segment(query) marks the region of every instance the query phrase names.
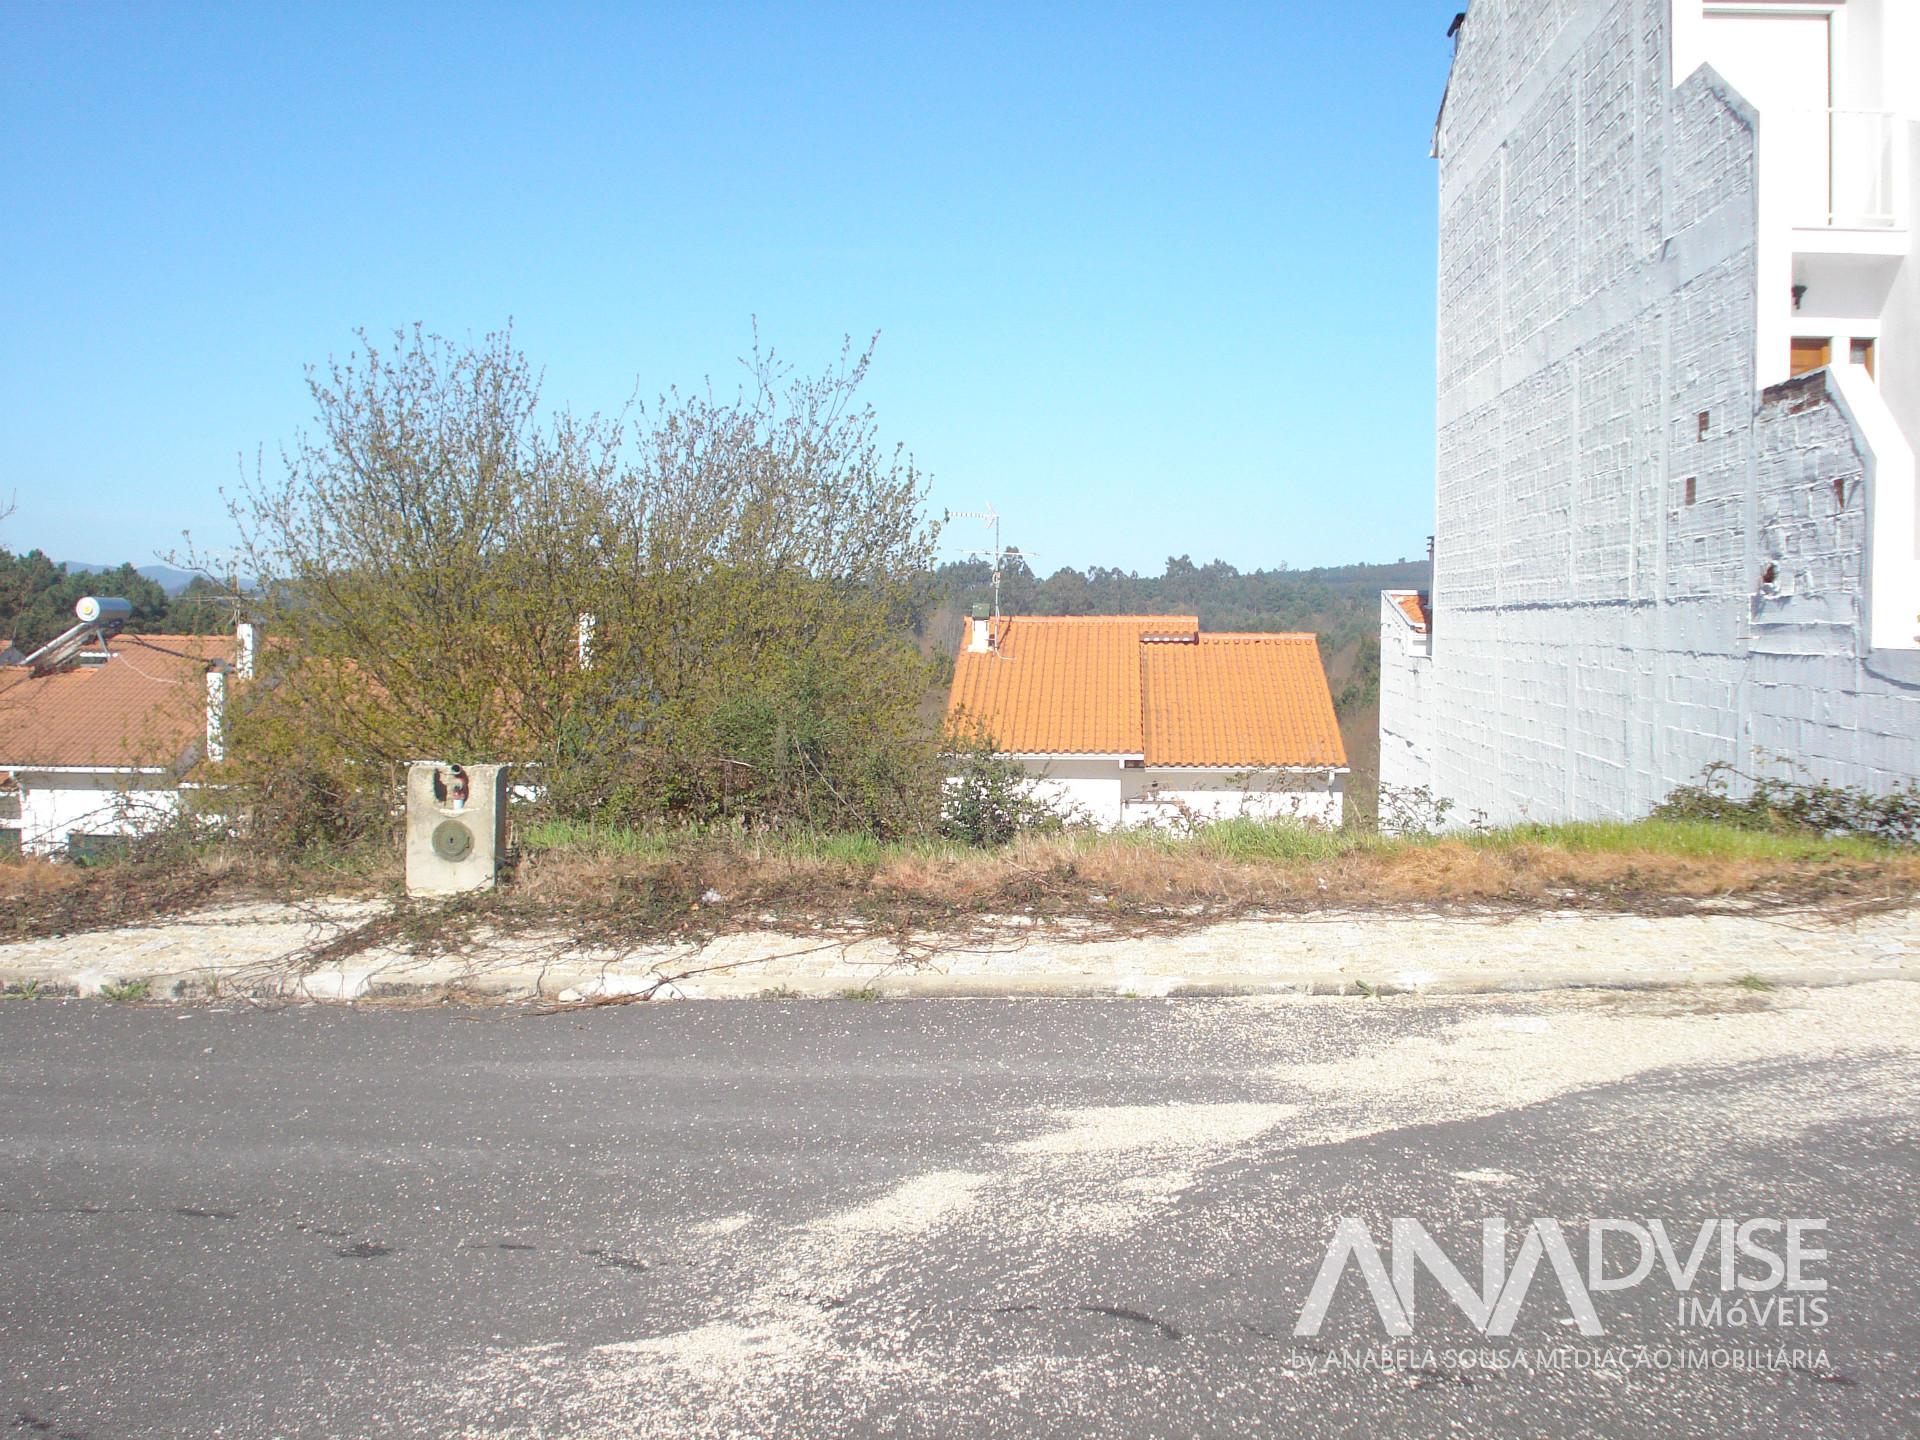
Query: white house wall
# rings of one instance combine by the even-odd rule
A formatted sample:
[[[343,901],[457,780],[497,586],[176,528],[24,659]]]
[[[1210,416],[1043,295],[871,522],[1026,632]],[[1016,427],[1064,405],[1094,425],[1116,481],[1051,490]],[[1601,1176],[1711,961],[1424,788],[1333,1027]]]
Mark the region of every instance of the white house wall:
[[[1124,819],[1128,825],[1177,825],[1199,820],[1242,818],[1261,820],[1294,820],[1336,828],[1342,823],[1343,789],[1342,776],[1317,772],[1309,776],[1171,769],[1131,772],[1141,777],[1139,788],[1130,793]]]
[[[1029,774],[1035,776],[1033,796],[1070,820],[1082,819],[1101,828],[1116,828],[1121,822],[1122,778],[1124,773],[1117,759],[1064,759],[1025,759],[1022,763]]]
[[[1785,402],[1763,407],[1755,390],[1756,200],[1753,112],[1704,71],[1669,88],[1668,0],[1475,0],[1463,29],[1441,129],[1438,447],[1432,661],[1383,646],[1382,778],[1429,774],[1435,792],[1495,821],[1639,815],[1714,760],[1752,767],[1767,749],[1784,748],[1826,780],[1880,787],[1920,772],[1920,671],[1912,655],[1869,653],[1863,628],[1863,497],[1820,515],[1816,497],[1862,469],[1858,446],[1830,398],[1789,414]],[[1817,610],[1757,627],[1774,512],[1800,514],[1791,566]]]
[[[1210,820],[1243,816],[1260,819],[1293,818],[1336,827],[1342,822],[1343,778],[1338,772],[1316,771],[1293,775],[1276,772],[1210,771],[1181,767],[1124,769],[1116,759],[1025,759],[1021,762],[1034,779],[1034,795],[1069,819],[1082,819],[1104,829],[1150,824],[1173,825],[1195,818]]]
[[[1911,257],[1894,275],[1885,304],[1878,347],[1881,385],[1889,406],[1907,437],[1920,437],[1920,265]],[[1905,123],[1908,170],[1906,193],[1912,205],[1920,210],[1920,119],[1908,118]],[[1903,15],[1911,37],[1906,54],[1912,54],[1920,42],[1920,6],[1909,6]],[[1911,102],[1920,110],[1920,97]]]
[[[1431,740],[1427,692],[1431,684],[1431,661],[1427,638],[1411,628],[1390,598],[1383,596],[1380,621],[1381,673],[1379,783],[1383,794],[1399,793],[1408,797],[1431,788]]]
[[[145,833],[167,823],[178,813],[179,793],[173,788],[130,787],[126,776],[108,772],[63,773],[19,771],[15,777],[21,788],[19,825],[22,851],[31,854],[54,854],[64,851],[71,835],[124,836]]]

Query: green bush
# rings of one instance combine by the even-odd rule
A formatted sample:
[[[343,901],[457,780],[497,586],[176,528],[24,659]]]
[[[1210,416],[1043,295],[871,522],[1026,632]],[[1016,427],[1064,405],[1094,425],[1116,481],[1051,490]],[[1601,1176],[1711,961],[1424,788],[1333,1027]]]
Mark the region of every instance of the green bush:
[[[1065,817],[1034,795],[1034,779],[1019,762],[995,753],[989,739],[982,737],[958,743],[942,799],[941,832],[949,838],[972,846],[987,847],[1003,844],[1023,832],[1058,831],[1065,827]]]
[[[504,333],[458,344],[414,329],[311,373],[315,427],[288,447],[278,476],[259,469],[230,500],[243,572],[269,578],[248,600],[271,638],[259,681],[235,687],[227,773],[262,845],[338,844],[392,812],[397,767],[413,758],[512,762],[543,795],[543,816],[645,827],[665,823],[865,829],[879,835],[930,832],[938,814],[939,722],[923,705],[934,668],[913,639],[937,528],[925,518],[925,481],[907,453],[880,445],[876,417],[859,395],[871,354],[848,348],[820,375],[799,375],[756,344],[737,395],[669,393],[632,419],[576,416],[543,401],[537,371]]]
[[[1708,765],[1699,784],[1677,787],[1652,813],[1655,819],[1700,820],[1750,831],[1794,832],[1830,836],[1852,836],[1904,846],[1920,842],[1920,786],[1911,781],[1884,793],[1804,779],[1746,775],[1723,761]]]

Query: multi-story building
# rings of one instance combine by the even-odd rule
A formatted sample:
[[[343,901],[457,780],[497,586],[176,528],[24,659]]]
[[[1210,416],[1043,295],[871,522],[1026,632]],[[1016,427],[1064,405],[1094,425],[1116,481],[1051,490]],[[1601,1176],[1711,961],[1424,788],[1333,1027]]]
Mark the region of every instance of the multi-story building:
[[[1885,790],[1920,775],[1920,531],[1914,453],[1920,442],[1920,266],[1912,210],[1920,179],[1920,0],[1475,0],[1453,26],[1454,60],[1433,139],[1440,181],[1436,527],[1432,594],[1382,599],[1381,780],[1389,790],[1421,789],[1497,821],[1639,815],[1715,761],[1752,773],[1785,757],[1819,779]]]

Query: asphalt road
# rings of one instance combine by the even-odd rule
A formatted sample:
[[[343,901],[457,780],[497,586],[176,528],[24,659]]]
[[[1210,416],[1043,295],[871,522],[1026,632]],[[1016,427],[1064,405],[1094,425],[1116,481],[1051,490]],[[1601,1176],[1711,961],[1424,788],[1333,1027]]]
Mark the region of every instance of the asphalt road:
[[[1440,1000],[741,1002],[615,1008],[545,1017],[512,1011],[227,1010],[31,1000],[0,1003],[0,1429],[47,1436],[1194,1435],[1910,1435],[1920,1432],[1914,1193],[1920,1174],[1920,986],[1895,982],[1820,991]],[[1412,1334],[1392,1341],[1357,1260],[1312,1337],[1295,1334],[1339,1217],[1363,1220],[1388,1272],[1409,1258],[1392,1222],[1416,1219],[1478,1291],[1483,1219],[1505,1217],[1510,1335],[1486,1334],[1411,1262]],[[1710,1220],[1807,1219],[1798,1290],[1736,1248],[1725,1276],[1714,1230],[1686,1295],[1664,1269],[1619,1290],[1586,1287],[1589,1220],[1661,1221],[1685,1255]],[[1562,1277],[1539,1217],[1559,1220],[1575,1273]],[[1602,1335],[1575,1325],[1583,1294]]]

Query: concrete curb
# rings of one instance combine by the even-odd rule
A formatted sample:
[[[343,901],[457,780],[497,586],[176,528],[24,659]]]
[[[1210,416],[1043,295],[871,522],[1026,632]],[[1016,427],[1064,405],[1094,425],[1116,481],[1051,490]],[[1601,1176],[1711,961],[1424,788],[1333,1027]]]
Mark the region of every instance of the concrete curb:
[[[1761,967],[1740,975],[1691,971],[1660,975],[1623,971],[1498,972],[1438,978],[1419,984],[1357,982],[1353,975],[1326,971],[1128,981],[1082,975],[1067,977],[900,974],[871,978],[770,977],[767,985],[713,992],[692,981],[652,975],[609,975],[592,984],[536,988],[510,976],[383,977],[325,970],[223,982],[202,973],[115,976],[92,970],[58,977],[0,969],[0,989],[7,999],[106,999],[114,986],[147,984],[121,1003],[212,1003],[377,1005],[474,1004],[589,1008],[618,1001],[856,1000],[1072,998],[1090,1000],[1292,997],[1394,998],[1597,990],[1646,992],[1728,988],[1758,980],[1754,989],[1820,988],[1889,981],[1920,981],[1920,973],[1884,967]]]
[[[1817,986],[1920,977],[1920,907],[1830,921],[1794,916],[1637,917],[1549,911],[1487,920],[1428,914],[1255,918],[1149,937],[1065,934],[1009,925],[1003,934],[926,934],[908,947],[895,937],[867,934],[825,935],[768,928],[635,945],[585,944],[565,932],[475,933],[454,953],[423,955],[387,946],[330,955],[327,947],[362,918],[365,907],[342,906],[330,913],[257,903],[119,930],[0,945],[0,986],[43,994],[261,1003],[526,1003],[561,1006],[627,999],[1037,997],[1070,998],[1488,994],[1581,989],[1634,990],[1731,986],[1750,978],[1766,986]]]

